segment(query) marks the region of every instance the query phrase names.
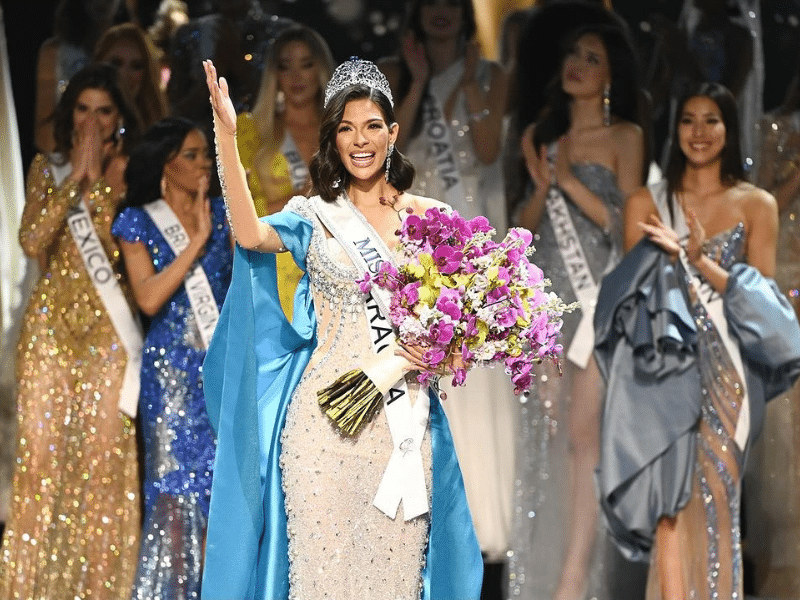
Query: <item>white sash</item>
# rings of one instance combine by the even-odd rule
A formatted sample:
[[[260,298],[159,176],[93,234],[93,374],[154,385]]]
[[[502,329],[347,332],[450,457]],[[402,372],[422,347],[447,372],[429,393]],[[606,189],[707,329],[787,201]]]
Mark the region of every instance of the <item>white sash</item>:
[[[392,385],[384,396],[384,407],[393,443],[393,451],[373,502],[376,507],[391,518],[395,518],[401,499],[403,503],[405,521],[429,512],[428,497],[420,448],[428,424],[429,414],[429,399],[426,390],[419,394],[413,407],[405,378],[401,378]],[[391,252],[359,211],[341,195],[334,203],[327,203],[316,197],[311,200],[316,213],[325,226],[344,248],[355,265],[375,275],[384,261],[392,261]],[[366,313],[369,320],[373,350],[376,354],[383,350],[391,351],[391,346],[396,341],[391,321],[385,315],[389,315],[390,293],[375,286],[366,300]],[[383,368],[384,376],[389,369]]]
[[[286,130],[280,150],[288,164],[289,175],[294,191],[303,191],[309,180],[309,170],[300,153],[290,133]]]
[[[184,277],[184,284],[197,325],[200,333],[204,348],[208,348],[219,317],[219,311],[208,279],[200,263],[197,260]],[[176,257],[190,244],[190,238],[172,209],[166,201],[159,199],[143,206],[170,247]]]
[[[551,185],[547,193],[546,206],[561,256],[573,290],[580,305],[582,316],[567,353],[567,359],[585,370],[594,348],[594,334],[593,319],[599,290],[588,264],[579,238],[576,231],[565,199],[560,189],[555,185]]]
[[[139,398],[143,340],[139,324],[132,313],[92,222],[85,200],[81,197],[80,201],[71,209],[67,217],[67,223],[76,246],[82,258],[88,274],[127,353],[127,358],[118,405],[118,409],[131,417],[135,417]]]
[[[429,92],[422,101],[423,128],[429,154],[435,159],[437,175],[442,183],[444,194],[443,200],[451,206],[456,207],[471,199],[467,197],[452,142],[449,128],[438,100]]]
[[[734,440],[739,448],[744,451],[749,433],[750,425],[749,400],[745,371],[738,342],[729,333],[727,320],[724,315],[724,305],[722,297],[706,280],[700,277],[697,269],[689,263],[686,254],[681,252],[681,260],[687,273],[691,276],[696,295],[703,305],[719,334],[741,382],[742,390],[741,406],[734,436]],[[650,188],[655,198],[657,194],[660,198],[656,199],[656,204],[663,222],[671,225],[680,238],[688,237],[689,229],[682,209],[677,201],[672,203],[675,217],[673,224],[669,210],[666,195],[666,181]]]

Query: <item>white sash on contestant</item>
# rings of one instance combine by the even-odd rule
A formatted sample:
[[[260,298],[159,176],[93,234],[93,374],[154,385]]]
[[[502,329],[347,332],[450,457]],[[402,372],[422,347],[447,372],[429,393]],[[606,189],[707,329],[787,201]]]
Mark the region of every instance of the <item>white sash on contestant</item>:
[[[429,420],[429,399],[426,389],[421,392],[412,406],[407,384],[403,377],[393,382],[385,381],[386,385],[380,379],[388,377],[395,378],[399,372],[386,366],[393,363],[402,365],[404,361],[392,354],[392,346],[396,341],[391,321],[385,316],[389,314],[390,292],[374,286],[366,301],[366,314],[369,321],[374,354],[383,351],[389,353],[385,362],[375,363],[374,373],[365,368],[365,372],[379,389],[388,389],[384,396],[384,407],[393,443],[393,451],[373,502],[376,507],[391,518],[395,518],[401,499],[403,503],[405,521],[429,512],[428,497],[420,448]],[[323,224],[341,244],[355,265],[375,275],[384,261],[393,262],[391,252],[367,221],[349,201],[341,195],[334,204],[325,202],[318,197],[312,199],[312,206]]]
[[[681,260],[687,273],[691,276],[697,298],[700,300],[718,332],[722,341],[737,373],[741,384],[741,405],[735,430],[734,439],[740,450],[744,451],[748,438],[750,426],[749,399],[746,378],[740,349],[737,341],[730,335],[727,320],[724,315],[724,305],[722,296],[709,283],[699,276],[698,270],[688,262],[686,255],[682,251]],[[654,196],[659,195],[656,199],[656,204],[662,221],[671,225],[680,238],[688,237],[689,229],[682,209],[678,202],[673,202],[675,219],[673,224],[669,211],[666,196],[666,181],[651,189]]]
[[[201,338],[204,346],[207,350],[219,317],[219,311],[207,275],[197,260],[184,277],[184,284]],[[165,200],[159,199],[143,206],[170,247],[176,258],[189,245],[190,239],[184,228],[171,208]]]
[[[429,152],[436,162],[436,173],[442,183],[444,194],[443,200],[452,207],[462,206],[466,200],[472,200],[466,194],[450,134],[450,130],[444,116],[443,111],[438,100],[429,92],[422,101],[423,130]]]
[[[90,279],[100,298],[119,338],[127,353],[127,358],[118,405],[118,409],[131,417],[135,417],[138,405],[143,341],[140,328],[122,291],[113,269],[92,222],[85,200],[81,196],[80,200],[70,211],[66,220],[76,246],[81,256]]]
[[[586,259],[581,243],[576,231],[565,199],[560,189],[555,185],[550,185],[546,200],[546,207],[571,286],[580,304],[582,316],[567,353],[567,358],[579,367],[585,369],[592,354],[594,343],[594,335],[593,318],[599,290]]]
[[[300,192],[304,191],[309,181],[309,170],[300,153],[290,133],[286,131],[280,150],[287,162],[288,166],[289,174],[293,190]]]

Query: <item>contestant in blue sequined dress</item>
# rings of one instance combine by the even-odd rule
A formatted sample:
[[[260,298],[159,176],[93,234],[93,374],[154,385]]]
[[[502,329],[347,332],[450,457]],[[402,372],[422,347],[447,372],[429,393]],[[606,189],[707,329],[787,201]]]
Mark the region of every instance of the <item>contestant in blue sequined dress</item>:
[[[144,344],[140,406],[145,456],[144,482],[145,518],[139,564],[132,594],[135,599],[199,598],[203,544],[207,520],[216,442],[205,408],[201,368],[206,352],[181,273],[166,273],[170,266],[183,266],[144,207],[128,206],[119,213],[112,230],[120,240],[130,279],[135,282],[137,261],[136,251],[146,252],[153,266],[150,280],[164,285],[170,274],[178,281],[177,287],[152,315]],[[231,279],[232,265],[232,245],[222,198],[210,198],[209,205],[211,231],[203,249],[199,251],[199,262],[205,273],[217,306],[221,308]],[[202,167],[207,176],[210,163],[206,147],[191,148],[192,139],[204,147],[206,138],[193,126],[180,120],[166,120],[149,133],[144,141],[158,142],[159,126],[162,138],[188,127],[190,131],[174,159],[187,161],[182,170],[191,178],[192,161]],[[143,312],[151,312],[160,297],[149,305],[136,295]],[[182,182],[167,183],[167,198],[173,187],[180,191]],[[136,169],[138,156],[134,152],[128,169]],[[164,179],[169,182],[167,175],[171,161],[164,168]],[[193,264],[187,256],[182,262]]]

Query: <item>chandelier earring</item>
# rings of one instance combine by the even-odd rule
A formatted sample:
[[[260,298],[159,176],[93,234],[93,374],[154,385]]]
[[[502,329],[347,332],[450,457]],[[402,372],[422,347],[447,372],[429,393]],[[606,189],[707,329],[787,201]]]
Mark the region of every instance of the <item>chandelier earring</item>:
[[[611,88],[610,83],[607,83],[604,88],[602,97],[603,107],[603,124],[607,127],[611,125],[611,109],[610,90]]]
[[[390,177],[391,158],[394,150],[394,144],[390,144],[388,148],[387,156],[386,161],[385,175],[385,179],[388,183]]]

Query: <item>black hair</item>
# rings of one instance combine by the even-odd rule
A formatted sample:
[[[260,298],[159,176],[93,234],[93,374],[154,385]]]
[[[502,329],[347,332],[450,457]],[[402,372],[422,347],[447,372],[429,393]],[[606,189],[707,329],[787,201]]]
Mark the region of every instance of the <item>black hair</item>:
[[[375,103],[380,109],[387,126],[396,122],[393,108],[387,97],[377,89],[361,84],[348,87],[333,96],[329,101],[322,114],[319,138],[319,148],[312,158],[309,168],[312,184],[312,194],[318,194],[324,201],[334,201],[349,184],[350,176],[342,162],[337,149],[336,142],[338,127],[342,120],[346,105],[352,101],[366,98]],[[391,157],[388,182],[401,194],[412,186],[415,173],[414,167],[396,147]]]
[[[145,133],[130,155],[125,173],[126,191],[124,207],[144,205],[161,197],[161,182],[165,166],[178,154],[188,135],[194,130],[205,134],[199,126],[190,120],[180,117],[168,117],[155,122]]]
[[[106,63],[95,63],[84,67],[71,78],[54,111],[52,118],[54,125],[55,151],[66,161],[72,149],[74,124],[73,113],[79,97],[84,90],[91,89],[106,91],[119,112],[122,120],[122,131],[118,132],[123,152],[126,153],[139,137],[140,127],[137,115],[120,87],[117,69]]]
[[[576,29],[566,38],[561,50],[561,65],[579,39],[586,34],[594,34],[600,38],[606,51],[609,67],[611,82],[609,94],[611,113],[621,119],[641,124],[640,95],[637,58],[630,37],[622,28],[604,24],[589,24]],[[549,144],[556,140],[568,130],[570,125],[570,96],[563,91],[561,79],[561,67],[549,84],[549,99],[536,122],[534,137],[534,148]]]
[[[681,149],[678,134],[683,110],[686,104],[690,99],[698,97],[705,97],[715,102],[719,109],[725,129],[725,143],[721,153],[720,178],[723,183],[732,185],[745,179],[745,175],[741,152],[738,111],[736,101],[732,93],[724,85],[714,82],[705,82],[696,85],[688,90],[682,97],[679,103],[672,131],[672,139],[664,175],[666,180],[669,197],[680,188],[681,182],[687,163],[686,157]]]

